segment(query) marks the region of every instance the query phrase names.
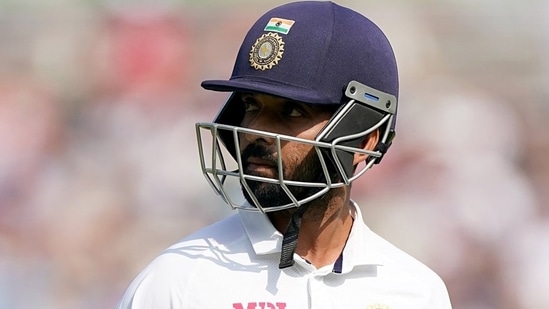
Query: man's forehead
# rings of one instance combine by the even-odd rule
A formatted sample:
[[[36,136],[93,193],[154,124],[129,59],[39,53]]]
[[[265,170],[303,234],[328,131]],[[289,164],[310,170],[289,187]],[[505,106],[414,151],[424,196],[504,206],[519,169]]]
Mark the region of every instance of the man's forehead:
[[[297,102],[297,101],[282,97],[264,93],[244,92],[238,92],[236,93],[240,98],[252,97],[259,100],[279,101],[282,102],[293,102],[306,104],[308,103],[302,102]]]
[[[253,98],[259,101],[268,102],[274,102],[283,104],[287,103],[303,105],[311,109],[322,111],[335,111],[340,105],[328,104],[316,104],[294,100],[289,98],[282,97],[264,93],[244,92],[237,92],[235,93],[240,99],[247,98]]]

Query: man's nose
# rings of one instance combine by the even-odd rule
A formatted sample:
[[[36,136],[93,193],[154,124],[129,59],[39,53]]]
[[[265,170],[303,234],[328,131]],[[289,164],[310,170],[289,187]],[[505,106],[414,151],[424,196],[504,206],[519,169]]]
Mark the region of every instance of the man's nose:
[[[261,114],[251,119],[248,123],[244,125],[245,128],[256,131],[261,131],[256,133],[254,132],[247,132],[243,134],[244,139],[250,143],[259,143],[267,145],[270,145],[274,143],[276,139],[272,136],[266,135],[260,132],[278,133],[278,129],[275,121],[270,117],[266,117]]]

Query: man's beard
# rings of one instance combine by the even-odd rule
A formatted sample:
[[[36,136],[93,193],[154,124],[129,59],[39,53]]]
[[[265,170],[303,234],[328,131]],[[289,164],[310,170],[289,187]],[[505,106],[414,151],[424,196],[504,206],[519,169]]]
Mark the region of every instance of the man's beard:
[[[311,150],[299,165],[297,165],[293,171],[287,171],[283,163],[283,179],[288,180],[304,182],[326,183],[326,177],[316,151]],[[246,180],[246,183],[260,204],[264,208],[293,204],[292,200],[284,190],[280,184],[269,183],[252,180]],[[278,161],[265,147],[255,144],[251,144],[246,147],[242,153],[243,170],[245,174],[255,176],[262,176],[257,173],[249,172],[247,161],[248,157],[255,157],[260,159],[266,161],[278,170]],[[288,189],[298,202],[299,201],[309,197],[323,189],[319,187],[291,186],[287,185]],[[245,198],[250,204],[255,205],[255,203],[246,189],[243,186],[242,190]],[[336,178],[332,168],[329,173],[332,180]]]

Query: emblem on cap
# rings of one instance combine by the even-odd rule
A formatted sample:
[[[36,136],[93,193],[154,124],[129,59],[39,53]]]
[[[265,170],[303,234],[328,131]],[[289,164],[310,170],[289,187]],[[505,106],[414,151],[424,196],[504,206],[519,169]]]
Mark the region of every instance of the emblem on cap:
[[[250,52],[250,56],[249,60],[252,67],[253,67],[257,70],[263,70],[270,69],[274,66],[278,64],[279,60],[281,60],[284,50],[284,46],[285,44],[281,37],[276,33],[269,32],[269,33],[264,34],[259,38],[256,41],[253,45]]]
[[[268,23],[264,29],[264,31],[268,31],[281,33],[284,34],[288,34],[295,21],[286,19],[278,18],[271,18]]]

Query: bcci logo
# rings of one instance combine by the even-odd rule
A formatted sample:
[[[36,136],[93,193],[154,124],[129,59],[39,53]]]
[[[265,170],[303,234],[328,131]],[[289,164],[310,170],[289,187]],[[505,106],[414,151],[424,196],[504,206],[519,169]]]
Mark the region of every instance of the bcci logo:
[[[252,67],[253,67],[257,70],[263,70],[270,69],[274,66],[278,64],[278,62],[282,57],[284,50],[284,46],[285,44],[282,39],[279,35],[275,33],[270,32],[265,34],[264,34],[259,38],[256,41],[253,45],[250,52],[250,56],[249,60]]]

